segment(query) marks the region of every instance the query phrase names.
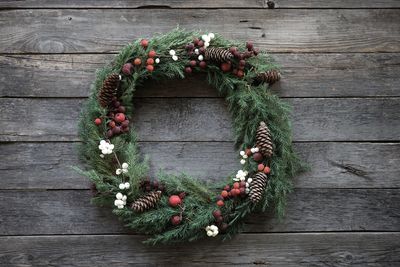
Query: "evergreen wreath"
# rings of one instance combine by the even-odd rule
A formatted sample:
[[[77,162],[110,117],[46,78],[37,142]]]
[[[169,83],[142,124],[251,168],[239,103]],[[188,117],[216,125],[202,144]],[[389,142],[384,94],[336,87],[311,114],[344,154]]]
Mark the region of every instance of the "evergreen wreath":
[[[254,48],[251,42],[244,44],[224,39],[219,35],[211,33],[202,35],[178,29],[150,40],[142,39],[127,45],[111,63],[97,72],[97,77],[91,89],[91,94],[81,114],[79,133],[81,138],[80,153],[83,159],[88,165],[89,171],[79,171],[93,182],[95,195],[92,201],[98,204],[112,206],[114,213],[124,220],[127,226],[142,234],[153,235],[145,242],[149,244],[191,241],[207,236],[214,237],[219,234],[225,239],[240,231],[244,224],[243,219],[253,211],[264,211],[268,208],[274,208],[279,216],[283,215],[287,195],[292,189],[291,178],[305,168],[292,148],[291,127],[288,118],[290,107],[269,91],[267,85],[280,80],[280,72],[269,55]],[[148,178],[148,158],[139,155],[136,132],[131,128],[129,119],[133,110],[132,98],[136,89],[147,79],[159,80],[183,78],[193,72],[206,72],[208,82],[226,99],[232,116],[235,143],[240,155],[241,170],[233,171],[227,181],[205,183],[185,174],[176,175],[160,172],[156,178]]]

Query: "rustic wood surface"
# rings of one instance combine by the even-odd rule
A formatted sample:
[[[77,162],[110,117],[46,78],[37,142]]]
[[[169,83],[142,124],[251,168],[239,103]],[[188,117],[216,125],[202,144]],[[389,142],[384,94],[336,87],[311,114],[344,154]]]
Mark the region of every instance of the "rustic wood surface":
[[[400,1],[391,0],[276,1],[276,9],[268,9],[266,0],[174,1],[103,1],[20,0],[0,2],[0,266],[232,266],[400,266],[400,114]],[[294,178],[295,191],[289,195],[287,215],[279,222],[272,212],[255,215],[247,219],[244,233],[227,242],[207,239],[190,245],[146,247],[141,242],[145,238],[129,230],[107,209],[90,204],[90,183],[71,169],[72,165],[83,167],[76,154],[76,147],[79,143],[76,126],[80,110],[87,97],[96,70],[114,57],[116,52],[129,41],[174,29],[177,25],[189,29],[208,29],[239,40],[253,39],[258,47],[269,50],[283,69],[283,79],[271,89],[293,106],[294,148],[311,166],[313,170]],[[231,134],[231,121],[223,100],[204,80],[204,76],[198,75],[184,80],[158,83],[149,82],[136,93],[134,124],[138,131],[141,151],[151,157],[151,172],[154,176],[160,168],[176,173],[183,171],[209,181],[221,179],[238,167]]]

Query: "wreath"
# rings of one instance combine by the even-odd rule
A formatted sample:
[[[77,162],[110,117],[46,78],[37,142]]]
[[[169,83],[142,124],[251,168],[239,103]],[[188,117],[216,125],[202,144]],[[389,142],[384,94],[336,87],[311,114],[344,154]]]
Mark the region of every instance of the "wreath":
[[[274,208],[279,216],[283,215],[286,196],[292,189],[291,178],[305,168],[292,148],[291,128],[288,116],[291,108],[269,91],[267,86],[281,79],[279,70],[269,55],[255,48],[251,42],[244,44],[228,40],[217,34],[202,34],[178,29],[151,39],[142,39],[126,45],[112,62],[97,72],[97,77],[91,88],[91,94],[81,114],[79,133],[82,140],[80,152],[89,169],[81,172],[93,182],[94,193],[93,202],[102,205],[113,206],[113,212],[137,233],[152,235],[146,242],[150,244],[197,240],[203,237],[214,237],[220,234],[225,240],[242,229],[245,217],[254,211],[264,211],[268,208]],[[242,168],[231,173],[226,181],[212,182],[199,181],[187,174],[170,174],[160,171],[157,177],[148,177],[149,159],[139,153],[136,134],[130,123],[133,106],[132,99],[136,90],[148,79],[157,80],[180,79],[194,72],[206,73],[207,80],[226,100],[232,117],[235,145]]]

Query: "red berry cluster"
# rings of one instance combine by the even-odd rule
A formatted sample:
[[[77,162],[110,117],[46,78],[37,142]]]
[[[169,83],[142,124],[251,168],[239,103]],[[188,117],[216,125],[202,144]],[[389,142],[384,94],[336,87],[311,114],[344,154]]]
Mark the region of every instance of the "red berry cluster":
[[[269,174],[271,170],[270,171],[270,167],[266,166],[263,164],[259,164],[258,167],[258,171],[263,172],[266,174]]]
[[[123,65],[122,69],[122,73],[126,75],[131,75],[135,67],[137,68],[142,66],[142,62],[143,62],[141,58],[137,57],[132,62],[129,62]],[[147,57],[145,60],[145,65],[146,69],[150,72],[154,71],[154,65],[155,61],[154,58],[155,58],[157,54],[155,50],[150,50],[147,55]],[[147,49],[149,42],[148,40],[144,39],[142,39],[140,43],[143,48]]]
[[[129,131],[129,121],[125,114],[126,110],[126,109],[123,105],[122,106],[120,100],[119,102],[115,96],[112,101],[111,106],[107,115],[108,121],[107,126],[108,128],[106,133],[108,138],[110,138],[121,133],[125,133]],[[102,120],[100,118],[96,118],[94,122],[97,126],[101,125],[102,124]]]
[[[221,207],[225,205],[224,200],[231,198],[240,197],[245,197],[246,195],[246,182],[244,181],[240,181],[242,182],[237,182],[233,183],[232,188],[230,185],[226,185],[219,195],[217,196],[217,200],[216,204]]]
[[[212,213],[215,220],[215,223],[217,227],[218,227],[221,232],[225,232],[228,227],[228,225],[225,221],[224,223],[224,216],[223,218],[221,210],[217,209],[218,210],[214,210],[213,213]]]
[[[207,62],[198,60],[198,56],[201,55],[205,56],[204,55],[205,52],[204,41],[199,39],[200,38],[196,38],[192,41],[194,42],[188,43],[185,47],[185,48],[190,59],[188,63],[185,67],[185,72],[188,73],[192,73],[194,67],[198,66],[202,69],[205,69],[207,66]],[[198,52],[197,54],[196,52],[196,48]]]
[[[165,190],[165,186],[163,184],[156,180],[150,180],[150,178],[147,178],[147,179],[140,182],[140,189],[146,192],[155,191],[163,191]]]
[[[229,49],[230,53],[234,55],[234,58],[238,61],[233,66],[233,62],[226,62],[222,63],[220,67],[223,72],[231,72],[238,77],[241,78],[244,76],[244,71],[246,63],[246,59],[258,55],[258,50],[254,49],[253,43],[251,42],[247,42],[246,45],[247,51],[241,52],[239,51],[237,47],[232,47]]]
[[[184,210],[185,209],[181,206],[186,195],[185,192],[182,192],[178,195],[171,195],[168,200],[168,204],[172,207],[179,207],[181,208],[181,212],[179,214],[173,215],[170,219],[172,225],[178,225],[180,224],[182,220],[182,215]]]

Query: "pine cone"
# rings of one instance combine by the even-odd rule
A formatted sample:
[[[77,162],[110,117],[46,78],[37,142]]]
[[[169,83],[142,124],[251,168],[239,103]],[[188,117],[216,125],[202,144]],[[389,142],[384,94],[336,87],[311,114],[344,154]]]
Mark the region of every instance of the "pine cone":
[[[280,80],[281,76],[280,72],[276,70],[270,70],[262,73],[258,73],[256,77],[256,83],[260,84],[261,83],[267,83],[270,85],[271,85]]]
[[[251,183],[250,184],[250,189],[249,196],[250,200],[254,203],[258,203],[261,199],[265,190],[267,183],[267,175],[263,172],[259,172],[251,179],[253,179]]]
[[[256,147],[258,147],[262,155],[267,158],[272,156],[273,152],[273,144],[271,138],[270,131],[265,122],[262,121],[256,132]]]
[[[229,52],[230,51],[222,48],[210,47],[205,50],[205,60],[209,61],[220,62],[226,62],[230,61],[233,57],[233,54]]]
[[[104,80],[103,85],[99,92],[98,96],[98,100],[101,106],[103,107],[107,107],[111,103],[112,99],[116,96],[120,80],[120,76],[115,73],[110,75]]]
[[[151,208],[155,206],[160,199],[162,194],[162,192],[160,191],[152,191],[137,199],[137,200],[132,203],[131,208],[136,212],[142,212]]]

